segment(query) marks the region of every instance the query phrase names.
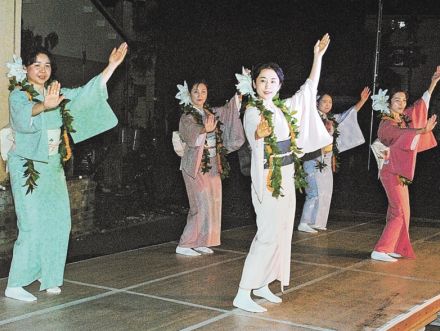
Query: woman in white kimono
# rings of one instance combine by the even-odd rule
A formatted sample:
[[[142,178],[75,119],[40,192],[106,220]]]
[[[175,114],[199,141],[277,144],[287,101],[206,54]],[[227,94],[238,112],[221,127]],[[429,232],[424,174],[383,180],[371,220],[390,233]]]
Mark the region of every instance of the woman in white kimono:
[[[213,253],[211,247],[220,245],[222,196],[222,179],[228,176],[229,170],[229,165],[226,159],[226,154],[239,149],[245,140],[243,128],[239,116],[241,101],[237,94],[224,106],[211,108],[207,105],[208,85],[205,80],[198,80],[190,83],[190,91],[186,86],[178,85],[180,91],[176,97],[184,104],[179,126],[179,133],[186,144],[181,162],[181,169],[187,192],[190,207],[185,228],[176,249],[177,254],[189,256],[196,256]]]
[[[270,291],[268,284],[275,280],[280,280],[282,288],[289,285],[290,276],[291,242],[294,222],[295,204],[294,163],[298,152],[309,152],[328,145],[332,140],[316,110],[316,94],[320,73],[322,58],[330,42],[328,33],[314,45],[314,59],[310,75],[306,82],[293,97],[283,101],[279,100],[277,96],[284,79],[283,72],[277,64],[271,63],[259,66],[252,73],[252,83],[258,97],[245,112],[244,125],[246,135],[252,150],[251,172],[252,186],[252,199],[256,215],[257,231],[246,259],[238,292],[233,302],[234,306],[250,312],[263,312],[267,310],[252,300],[250,293],[274,303],[280,303],[281,299]]]
[[[371,93],[369,88],[365,87],[361,92],[359,101],[347,110],[338,114],[331,114],[333,103],[332,97],[326,93],[319,96],[317,105],[319,113],[328,131],[334,138],[333,143],[321,149],[305,155],[302,160],[304,161],[303,167],[307,175],[306,197],[298,230],[304,232],[313,233],[317,233],[317,230],[326,230],[333,189],[333,172],[337,171],[338,163],[338,154],[363,144],[365,141],[357,120],[357,113],[363,106]]]

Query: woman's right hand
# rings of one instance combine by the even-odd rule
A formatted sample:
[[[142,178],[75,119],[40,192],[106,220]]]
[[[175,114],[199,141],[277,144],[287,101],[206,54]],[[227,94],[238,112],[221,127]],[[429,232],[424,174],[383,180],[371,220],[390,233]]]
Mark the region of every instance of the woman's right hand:
[[[264,138],[268,136],[272,133],[272,130],[268,123],[268,121],[261,116],[260,122],[257,127],[255,134],[255,138],[257,139]]]
[[[218,121],[219,120],[216,120],[214,115],[210,114],[205,117],[204,124],[205,131],[208,133],[214,131],[217,125]]]
[[[437,123],[437,117],[435,114],[428,119],[427,124],[424,129],[425,129],[425,132],[423,133],[429,132],[433,130]]]
[[[64,100],[64,96],[60,95],[61,85],[59,82],[55,81],[48,88],[44,96],[44,98],[43,105],[46,110],[55,108]]]

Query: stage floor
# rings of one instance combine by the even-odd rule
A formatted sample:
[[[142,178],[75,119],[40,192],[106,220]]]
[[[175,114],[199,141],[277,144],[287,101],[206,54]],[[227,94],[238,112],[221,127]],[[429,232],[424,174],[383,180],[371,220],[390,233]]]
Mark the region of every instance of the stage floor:
[[[440,221],[419,220],[411,226],[410,233],[417,256],[416,260],[401,260],[395,263],[372,261],[369,255],[383,228],[384,220],[382,216],[360,214],[331,216],[327,231],[312,235],[295,231],[292,245],[291,286],[282,294],[283,304],[272,304],[257,299],[269,312],[258,314],[247,313],[233,307],[232,302],[238,286],[245,257],[256,230],[253,226],[232,229],[222,232],[222,245],[215,249],[215,254],[196,257],[187,257],[174,254],[176,243],[172,242],[73,263],[66,266],[65,281],[61,295],[50,295],[38,291],[38,284],[34,283],[27,288],[39,298],[36,303],[24,303],[0,296],[0,330],[360,330],[387,329],[398,326],[416,315],[440,310]],[[6,286],[6,279],[0,279],[0,290],[2,294]],[[274,292],[279,292],[279,282],[270,285]]]

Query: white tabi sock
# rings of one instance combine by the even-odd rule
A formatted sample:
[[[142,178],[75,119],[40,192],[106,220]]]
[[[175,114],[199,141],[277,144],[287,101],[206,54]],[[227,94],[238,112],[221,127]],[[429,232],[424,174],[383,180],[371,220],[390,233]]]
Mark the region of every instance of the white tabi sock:
[[[378,260],[378,261],[391,262],[395,262],[398,260],[390,256],[386,253],[382,252],[374,251],[371,254],[371,259]]]
[[[194,248],[195,251],[206,254],[213,254],[214,252],[213,250],[207,247],[198,247]]]
[[[5,295],[6,297],[26,302],[30,302],[35,301],[38,299],[36,297],[21,287],[7,287],[5,291]]]
[[[178,246],[176,248],[176,253],[179,254],[187,256],[200,256],[201,254],[197,252],[190,248],[186,248]]]
[[[306,223],[300,223],[298,226],[298,231],[310,233],[318,233],[318,231],[317,231],[311,227]]]
[[[258,313],[265,312],[268,310],[267,309],[261,306],[252,300],[250,294],[250,290],[246,290],[239,288],[239,289],[236,296],[233,301],[233,305],[236,307],[249,312]]]
[[[253,294],[256,296],[261,297],[273,303],[281,303],[282,301],[283,300],[271,292],[267,284],[266,286],[256,289],[253,290]]]
[[[60,287],[54,287],[46,289],[46,292],[49,294],[60,294],[61,292],[61,291]]]
[[[394,258],[402,258],[402,255],[397,253],[391,252],[393,253],[388,253],[388,255]]]

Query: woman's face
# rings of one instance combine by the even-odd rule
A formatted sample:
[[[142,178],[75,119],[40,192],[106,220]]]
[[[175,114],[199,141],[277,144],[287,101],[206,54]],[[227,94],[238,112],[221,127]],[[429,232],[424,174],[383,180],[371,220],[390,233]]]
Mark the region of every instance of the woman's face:
[[[326,114],[331,111],[332,107],[332,98],[330,95],[326,94],[322,96],[318,102],[318,110]]]
[[[191,101],[193,105],[199,108],[203,108],[203,106],[207,99],[208,94],[208,90],[206,85],[202,83],[197,83],[199,84],[194,84],[190,91]]]
[[[399,114],[402,114],[405,109],[407,104],[407,100],[406,95],[404,92],[396,92],[391,98],[390,107],[391,111],[395,112]]]
[[[253,85],[259,97],[264,100],[272,100],[279,91],[281,87],[280,81],[278,76],[273,69],[262,69],[255,81],[254,80]]]
[[[31,84],[42,87],[49,79],[51,75],[51,65],[50,60],[46,54],[38,54],[34,63],[26,67],[28,80]]]

